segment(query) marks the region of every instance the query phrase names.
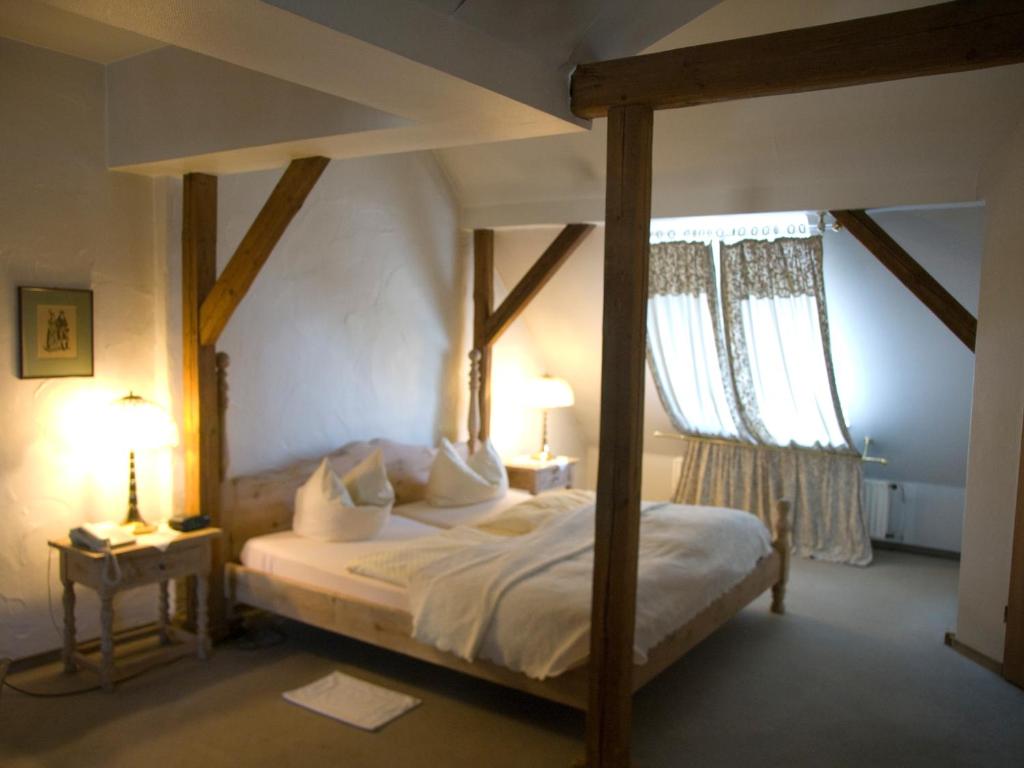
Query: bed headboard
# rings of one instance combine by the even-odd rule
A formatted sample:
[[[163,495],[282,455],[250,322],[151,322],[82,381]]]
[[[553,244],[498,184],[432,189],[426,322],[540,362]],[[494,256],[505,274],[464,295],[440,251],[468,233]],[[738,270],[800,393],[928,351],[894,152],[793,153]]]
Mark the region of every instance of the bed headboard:
[[[252,537],[289,529],[292,523],[295,491],[309,478],[322,459],[316,458],[298,462],[282,469],[233,478],[223,483],[221,525],[225,532],[229,560],[236,561],[245,542]],[[328,459],[336,472],[343,474],[376,449],[382,450],[388,476],[395,490],[397,504],[422,500],[435,452],[434,448],[399,443],[382,439],[349,443],[329,455]]]

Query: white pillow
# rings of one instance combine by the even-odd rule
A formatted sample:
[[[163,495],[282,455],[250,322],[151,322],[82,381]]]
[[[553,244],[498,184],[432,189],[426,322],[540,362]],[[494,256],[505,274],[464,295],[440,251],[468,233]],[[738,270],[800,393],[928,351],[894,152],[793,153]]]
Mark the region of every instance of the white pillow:
[[[292,530],[303,536],[328,541],[355,541],[373,538],[386,522],[394,502],[394,492],[386,474],[382,455],[379,448],[340,478],[334,471],[326,458],[305,484],[297,490]]]
[[[463,459],[447,439],[443,438],[431,469],[426,489],[426,499],[430,505],[442,507],[469,505],[504,496],[508,489],[507,473],[500,457],[488,439],[467,461]]]

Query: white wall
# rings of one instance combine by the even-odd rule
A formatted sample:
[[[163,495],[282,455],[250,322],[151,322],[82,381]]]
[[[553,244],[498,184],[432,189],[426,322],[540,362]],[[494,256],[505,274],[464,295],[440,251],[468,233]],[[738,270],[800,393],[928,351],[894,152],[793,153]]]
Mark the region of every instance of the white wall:
[[[230,403],[227,428],[231,475],[248,474],[328,452],[349,441],[377,437],[433,445],[441,435],[465,440],[468,399],[468,355],[471,333],[472,238],[457,229],[456,206],[444,176],[430,152],[331,162],[226,328],[217,348],[230,354]],[[518,394],[523,378],[543,372],[525,330],[517,329],[504,338],[495,353],[492,430],[498,450],[507,457],[533,449],[541,431],[537,414],[523,408]],[[222,269],[281,174],[279,170],[219,177],[218,260]],[[168,306],[171,327],[180,335],[180,182],[167,185],[169,267],[173,296]],[[171,378],[176,381],[180,370],[176,363]]]
[[[968,463],[966,511],[960,579],[957,633],[960,641],[997,660],[1002,658],[1005,627],[1002,614],[1007,601],[1024,404],[1024,243],[1021,237],[1021,212],[1024,208],[1024,126],[1022,122],[1004,148],[995,154],[980,187],[988,208],[983,259],[969,459]]]
[[[171,407],[180,422],[181,332],[180,252],[181,182],[175,179],[149,179],[106,171],[103,67],[0,39],[0,147],[0,309],[7,330],[0,338],[9,370],[0,381],[0,516],[0,656],[23,657],[59,646],[47,602],[47,541],[84,519],[121,519],[126,502],[126,455],[97,446],[102,432],[87,420],[130,389]],[[381,436],[433,445],[440,434],[465,438],[471,275],[469,238],[460,232],[449,186],[431,153],[332,162],[223,334],[221,348],[231,353],[228,441],[233,474],[252,472],[330,450],[350,440]],[[88,287],[95,291],[96,377],[89,379],[17,380],[16,293],[17,285]],[[494,361],[494,440],[507,456],[534,449],[539,436],[539,416],[521,407],[517,392],[524,376],[543,372],[526,331],[517,328],[503,339]],[[274,171],[221,177],[219,184],[219,262],[223,267],[280,175]],[[146,517],[157,522],[181,505],[181,450],[139,457],[140,504]],[[134,625],[155,619],[155,596],[147,589],[117,597],[117,626]],[[97,603],[81,589],[77,620],[82,638],[98,634]],[[49,576],[59,624],[60,590],[55,566]],[[564,429],[569,446],[577,446],[571,423]]]
[[[973,378],[974,355],[866,249],[845,231],[825,233],[825,278],[836,378],[845,417],[859,449],[866,434],[872,436],[872,454],[888,457],[889,465],[865,464],[866,477],[938,485],[963,487],[965,480]],[[926,210],[885,211],[872,214],[878,223],[973,314],[977,313],[985,209],[981,206]]]
[[[891,498],[889,529],[894,541],[951,552],[959,552],[961,548],[965,503],[965,488],[914,482],[897,482]]]
[[[152,184],[149,180],[109,173],[105,168],[103,67],[0,38],[0,267],[0,351],[6,367],[0,379],[0,592],[0,656],[22,657],[59,646],[60,638],[50,620],[47,590],[52,585],[55,616],[62,616],[56,562],[48,573],[46,542],[85,520],[117,520],[124,516],[127,500],[127,454],[104,444],[102,432],[92,420],[108,402],[130,390],[166,404],[169,396],[154,352],[161,330],[154,317],[156,282],[152,240]],[[17,286],[92,288],[94,292],[95,377],[89,378],[18,380]],[[139,456],[140,511],[156,521],[169,513],[170,455]],[[144,590],[117,597],[117,626],[155,619],[155,594]],[[89,591],[81,588],[77,614],[80,637],[98,635],[98,605]]]

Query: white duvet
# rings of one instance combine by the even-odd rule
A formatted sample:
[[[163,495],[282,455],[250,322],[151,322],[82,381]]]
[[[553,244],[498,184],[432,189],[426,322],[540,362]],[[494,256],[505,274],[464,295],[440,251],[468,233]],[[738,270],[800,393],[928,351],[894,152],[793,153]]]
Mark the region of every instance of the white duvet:
[[[505,511],[481,528],[459,527],[363,558],[349,567],[354,572],[408,588],[415,638],[468,660],[481,657],[539,679],[560,674],[583,661],[588,654],[593,560],[594,508],[592,495],[574,490],[543,495]],[[743,579],[771,549],[769,532],[755,516],[737,510],[667,504],[646,505],[642,514],[634,659],[643,664],[650,649]]]

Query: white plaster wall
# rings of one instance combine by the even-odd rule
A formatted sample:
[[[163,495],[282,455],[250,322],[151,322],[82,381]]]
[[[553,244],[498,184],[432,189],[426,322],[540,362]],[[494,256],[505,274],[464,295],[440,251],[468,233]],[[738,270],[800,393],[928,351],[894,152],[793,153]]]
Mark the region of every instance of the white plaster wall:
[[[48,584],[52,586],[54,613],[60,621],[60,591],[56,565],[48,572],[46,542],[84,520],[116,520],[124,516],[127,499],[127,454],[104,443],[104,434],[95,421],[109,401],[132,390],[165,404],[168,396],[155,372],[154,345],[158,331],[154,321],[155,278],[152,245],[152,184],[149,180],[109,173],[105,168],[103,67],[0,38],[0,289],[0,355],[5,363],[0,388],[0,656],[21,657],[60,646],[48,607]],[[94,292],[95,377],[89,378],[18,380],[17,285],[91,288]],[[144,515],[156,521],[169,513],[170,455],[166,453],[139,457],[140,504]],[[155,618],[155,595],[143,589],[117,598],[117,625],[138,624]],[[78,626],[82,638],[98,635],[98,604],[87,590],[79,589]]]
[[[961,487],[912,482],[899,482],[891,497],[890,518],[890,530],[895,533],[895,539],[904,543],[951,552],[961,552],[965,503],[965,489]]]
[[[844,230],[825,234],[825,276],[835,372],[844,414],[859,449],[866,434],[872,436],[872,454],[888,457],[889,465],[865,464],[865,477],[962,488],[965,482],[974,364],[974,355],[866,249]],[[874,212],[873,218],[920,263],[972,314],[977,314],[985,208],[975,207]]]
[[[445,177],[430,152],[331,162],[225,329],[218,348],[230,354],[230,403],[227,428],[231,475],[252,473],[325,453],[349,441],[379,437],[433,446],[442,435],[465,440],[468,399],[468,354],[471,336],[472,238],[458,230],[457,207]],[[508,456],[534,449],[540,433],[539,415],[523,408],[517,390],[525,377],[543,372],[526,331],[513,329],[498,346],[494,361],[492,436],[501,454]],[[281,174],[279,170],[219,177],[218,260],[222,269]],[[171,382],[180,379],[180,181],[166,184],[166,229],[169,294],[166,311],[172,357]]]
[[[1024,247],[1020,229],[1020,214],[1024,206],[1024,123],[1020,123],[1007,145],[994,155],[980,187],[988,209],[982,270],[972,421],[967,476],[966,508],[959,590],[958,637],[963,642],[994,659],[1002,659],[1005,629],[1002,615],[1007,602],[1024,404],[1024,265]]]

